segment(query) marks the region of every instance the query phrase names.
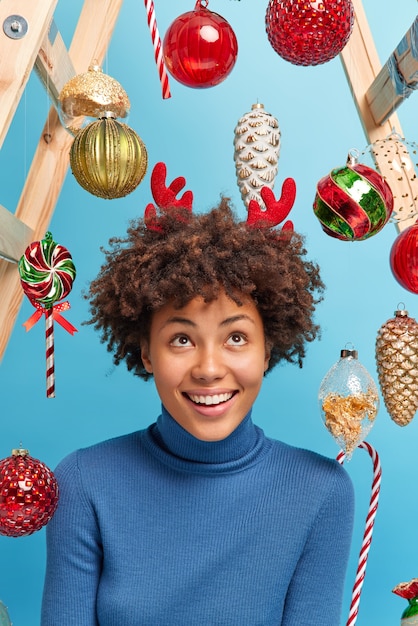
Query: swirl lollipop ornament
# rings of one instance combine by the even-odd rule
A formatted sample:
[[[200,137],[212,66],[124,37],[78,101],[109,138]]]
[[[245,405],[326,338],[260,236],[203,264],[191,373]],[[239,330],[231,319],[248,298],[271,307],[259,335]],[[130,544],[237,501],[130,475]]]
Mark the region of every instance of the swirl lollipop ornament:
[[[28,332],[45,314],[46,328],[46,392],[48,398],[55,397],[54,328],[54,321],[58,322],[66,331],[73,335],[77,330],[60,314],[71,307],[68,302],[58,302],[67,296],[71,290],[76,274],[76,270],[68,249],[54,241],[51,233],[47,232],[44,239],[32,243],[27,247],[18,264],[21,283],[24,292],[36,310],[33,315],[23,324]]]

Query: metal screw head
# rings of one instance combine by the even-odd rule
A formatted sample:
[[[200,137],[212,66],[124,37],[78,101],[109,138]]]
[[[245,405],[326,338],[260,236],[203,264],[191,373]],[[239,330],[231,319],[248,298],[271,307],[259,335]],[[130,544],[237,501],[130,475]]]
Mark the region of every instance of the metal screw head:
[[[21,16],[17,15],[10,15],[4,20],[3,25],[3,30],[6,35],[10,38],[15,39],[20,39],[26,35],[28,28],[28,24],[25,18]]]

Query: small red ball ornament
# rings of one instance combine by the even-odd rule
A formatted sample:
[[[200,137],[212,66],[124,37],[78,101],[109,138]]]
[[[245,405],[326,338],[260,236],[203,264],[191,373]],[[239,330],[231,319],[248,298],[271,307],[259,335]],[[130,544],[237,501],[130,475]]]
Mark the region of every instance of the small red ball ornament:
[[[334,169],[317,183],[317,191],[313,206],[314,212],[326,234],[344,241],[359,241],[364,240],[378,233],[387,223],[393,211],[394,202],[392,191],[385,180],[376,170],[358,162],[353,150],[348,156],[346,167],[339,167]]]
[[[12,537],[17,537],[29,535],[39,530],[50,521],[55,511],[58,503],[58,486],[55,477],[49,468],[42,462],[30,456],[27,450],[20,448],[12,451],[12,455],[0,461],[0,534]]]
[[[339,54],[345,46],[351,34],[354,22],[354,10],[351,0],[270,0],[266,12],[266,28],[268,39],[274,50],[284,59],[296,65],[313,66],[327,62]]]
[[[186,12],[175,19],[169,27],[163,39],[163,54],[168,71],[179,82],[186,86],[194,88],[206,88],[214,86],[222,82],[231,72],[235,64],[238,51],[238,44],[234,31],[228,22],[221,16],[207,9],[208,1],[198,0],[193,11]]]
[[[390,264],[393,275],[402,287],[411,292],[418,294],[418,222],[405,229],[405,230],[398,235],[393,244],[390,253]]]

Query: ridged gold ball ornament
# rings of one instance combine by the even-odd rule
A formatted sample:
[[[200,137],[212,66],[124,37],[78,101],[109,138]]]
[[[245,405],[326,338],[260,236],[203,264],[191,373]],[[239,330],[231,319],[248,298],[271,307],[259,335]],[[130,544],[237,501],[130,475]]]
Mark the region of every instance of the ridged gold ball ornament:
[[[388,320],[382,325],[377,334],[376,343],[376,360],[379,383],[386,408],[392,420],[399,426],[405,426],[410,423],[418,409],[418,324],[416,320],[410,317],[405,309],[397,309],[395,313],[395,317]]]
[[[86,72],[76,75],[65,84],[59,95],[59,111],[62,124],[74,135],[82,125],[84,116],[97,119],[104,117],[127,118],[130,108],[130,102],[127,94],[119,82],[102,71],[99,65],[92,64]]]
[[[147,170],[148,160],[146,147],[142,140],[134,130],[127,125],[110,117],[105,117],[87,125],[76,134],[70,152],[70,164],[73,174],[80,186],[95,196],[107,199],[113,199],[123,197],[130,193],[137,187],[144,177]]]
[[[265,204],[260,194],[262,187],[266,186],[273,190],[276,174],[277,176],[281,134],[277,119],[265,110],[263,104],[258,103],[252,105],[252,110],[239,119],[234,132],[234,156],[237,180],[242,199],[247,208],[251,200],[257,201],[261,209],[265,210]]]

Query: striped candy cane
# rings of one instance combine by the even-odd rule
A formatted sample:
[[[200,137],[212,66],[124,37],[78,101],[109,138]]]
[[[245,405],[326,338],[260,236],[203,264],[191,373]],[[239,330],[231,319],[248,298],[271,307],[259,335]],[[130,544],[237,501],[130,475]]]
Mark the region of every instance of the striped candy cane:
[[[352,626],[356,623],[358,614],[361,593],[365,577],[368,554],[370,549],[374,524],[378,506],[378,501],[381,482],[381,471],[380,460],[377,451],[369,444],[365,440],[357,446],[367,450],[373,462],[373,477],[371,494],[369,510],[366,519],[365,529],[362,546],[360,551],[357,571],[352,593],[352,597],[349,614],[346,626]],[[345,457],[345,453],[341,450],[337,457],[337,461],[343,464]]]
[[[54,355],[54,326],[53,307],[45,309],[46,337],[46,392],[47,398],[55,398],[55,378]]]
[[[46,308],[36,301],[31,302],[35,306],[36,310],[27,321],[23,324],[28,332],[45,314],[46,332],[46,378],[47,398],[55,398],[55,368],[54,364],[55,360],[54,353],[54,322],[56,322],[64,328],[68,332],[73,336],[77,330],[70,322],[63,317],[62,313],[68,310],[71,307],[67,301],[54,304],[52,307]]]
[[[159,74],[163,99],[167,99],[171,97],[168,77],[162,51],[162,44],[157,25],[153,0],[144,0],[147,14],[147,20],[151,35],[154,50],[154,54]]]

